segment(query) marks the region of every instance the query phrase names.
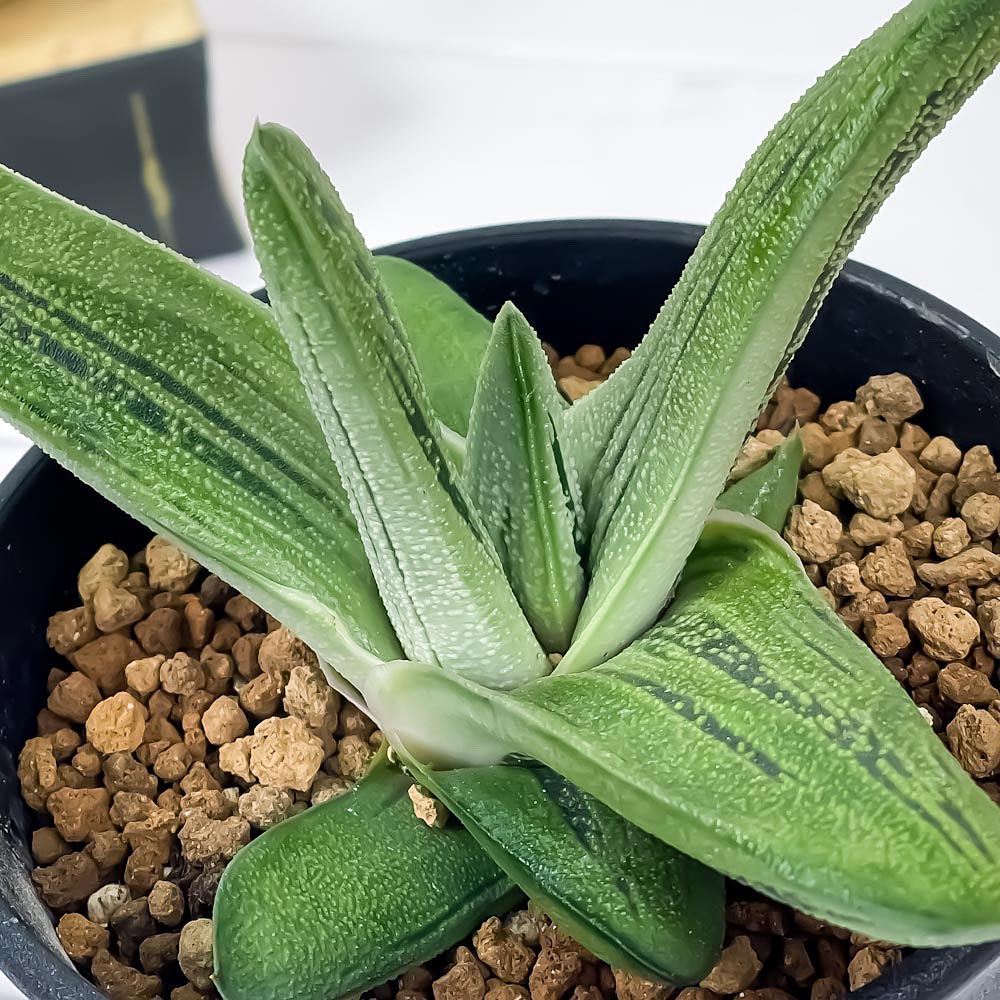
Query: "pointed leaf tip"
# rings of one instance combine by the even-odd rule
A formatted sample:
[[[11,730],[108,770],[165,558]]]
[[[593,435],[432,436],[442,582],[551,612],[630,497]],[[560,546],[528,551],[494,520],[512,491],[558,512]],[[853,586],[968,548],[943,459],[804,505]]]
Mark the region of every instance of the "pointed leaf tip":
[[[488,686],[508,687],[548,673],[551,667],[514,598],[494,548],[443,445],[437,420],[404,328],[371,255],[330,181],[301,140],[286,128],[263,127],[258,134],[265,155],[248,154],[244,180],[247,213],[255,247],[277,317],[344,485],[384,604],[408,657],[469,674]]]
[[[660,614],[725,480],[743,436],[806,333],[844,261],[872,217],[925,147],[991,72],[1000,58],[1000,17],[995,0],[915,0],[832,68],[796,103],[755,152],[698,245],[681,278],[634,355],[605,385],[567,411],[565,427],[586,493],[586,527],[590,537],[590,586],[566,664],[576,670],[600,663],[649,627]]]
[[[493,541],[508,579],[531,625],[547,652],[565,652],[584,597],[585,578],[578,546],[579,491],[574,471],[561,452],[560,431],[564,407],[537,335],[519,309],[508,300],[499,311],[481,368],[472,410],[464,470],[465,483]]]
[[[774,531],[780,533],[783,529],[797,497],[798,479],[804,452],[801,437],[796,429],[788,438],[777,447],[768,461],[761,467],[730,486],[720,497],[716,504],[716,509],[728,510],[756,518]]]

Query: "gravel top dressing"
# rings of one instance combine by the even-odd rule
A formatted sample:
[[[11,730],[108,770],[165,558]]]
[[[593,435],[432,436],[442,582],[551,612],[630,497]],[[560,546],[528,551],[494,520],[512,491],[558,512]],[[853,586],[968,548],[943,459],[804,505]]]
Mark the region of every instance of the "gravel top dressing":
[[[1000,478],[990,452],[924,433],[920,391],[905,375],[917,346],[907,343],[848,400],[825,401],[781,381],[857,240],[916,158],[1000,62],[998,0],[913,0],[815,81],[752,154],[633,353],[585,344],[570,359],[546,350],[519,291],[487,254],[472,265],[499,287],[481,315],[456,290],[410,260],[372,253],[332,182],[300,136],[276,123],[257,123],[245,148],[242,197],[269,306],[166,249],[0,168],[0,415],[155,536],[139,554],[105,543],[79,572],[80,606],[54,612],[50,643],[67,661],[18,763],[25,801],[41,815],[33,879],[71,956],[110,997],[308,1000],[404,995],[406,1000],[598,1000],[598,995],[653,1000],[686,986],[686,999],[833,997],[876,979],[909,948],[957,949],[1000,941],[1000,814],[996,810],[1000,717],[994,658],[1000,648]],[[629,341],[628,302],[602,284],[602,260],[587,282],[611,309],[593,336]]]
[[[57,918],[57,932],[69,956],[111,998],[214,997],[211,914],[216,888],[227,862],[255,836],[296,813],[349,791],[384,744],[373,722],[329,687],[311,650],[256,606],[158,536],[134,556],[105,543],[79,572],[80,606],[53,614],[46,637],[68,664],[49,675],[49,697],[18,763],[24,799],[42,817],[32,839],[35,884]],[[993,551],[1000,522],[1000,473],[985,446],[962,451],[950,438],[932,437],[920,426],[921,396],[908,377],[892,374],[872,377],[851,400],[822,405],[811,391],[780,386],[733,466],[734,482],[762,467],[796,426],[804,447],[799,492],[784,534],[816,586],[845,623],[870,645],[964,768],[994,800],[1000,802],[1000,694],[994,685],[995,656],[1000,654],[1000,556]],[[379,1000],[611,1000],[715,999],[743,995],[749,1000],[833,1000],[872,981],[901,956],[901,949],[836,928],[729,883],[726,946],[716,967],[696,986],[681,991],[609,967],[563,933],[532,903],[486,921],[463,945],[371,992]],[[562,359],[545,346],[559,389],[577,400],[603,381],[629,354],[589,345]],[[416,816],[435,829],[455,822],[441,803],[416,783],[407,791]]]

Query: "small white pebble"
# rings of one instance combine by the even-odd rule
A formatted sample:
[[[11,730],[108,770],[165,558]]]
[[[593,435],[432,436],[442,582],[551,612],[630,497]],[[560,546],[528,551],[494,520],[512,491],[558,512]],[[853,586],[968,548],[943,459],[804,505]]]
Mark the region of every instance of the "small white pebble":
[[[132,897],[129,888],[122,884],[107,884],[98,889],[88,898],[86,907],[88,917],[92,922],[101,926],[106,926],[113,915],[124,903],[131,901]]]

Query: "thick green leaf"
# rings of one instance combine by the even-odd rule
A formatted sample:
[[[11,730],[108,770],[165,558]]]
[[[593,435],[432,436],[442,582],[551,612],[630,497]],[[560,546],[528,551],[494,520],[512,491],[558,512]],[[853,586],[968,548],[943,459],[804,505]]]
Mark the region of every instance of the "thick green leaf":
[[[631,824],[545,766],[501,765],[436,772],[414,766],[415,775],[456,815],[498,865],[567,933],[608,963],[647,977],[679,984],[700,981],[715,964],[724,932],[724,880],[716,873],[682,855]]]
[[[516,904],[521,895],[466,831],[456,825],[433,831],[415,816],[407,791],[411,781],[397,770],[381,764],[350,791],[272,828],[239,852],[225,870],[215,900],[215,984],[224,1000],[323,1000],[358,993],[382,983],[453,945],[491,915],[502,913]]]
[[[391,659],[399,648],[382,606],[336,471],[289,354],[267,307],[155,243],[0,168],[0,410],[3,416],[65,466],[146,525],[175,539],[183,548],[285,622],[322,654],[327,638],[344,629],[372,652]]]
[[[586,522],[590,534],[591,582],[574,641],[560,669],[579,670],[603,661],[645,630],[659,615],[726,477],[744,434],[804,335],[849,252],[885,198],[919,154],[994,67],[1000,55],[1000,13],[995,0],[915,0],[826,74],[791,110],[757,150],[705,234],[679,282],[635,354],[608,381],[569,410],[565,431],[582,483],[587,485]]]
[[[716,502],[716,508],[746,515],[757,519],[776,532],[782,531],[797,497],[799,473],[803,456],[802,440],[795,433],[780,445],[765,465],[728,487]]]
[[[360,690],[369,713],[393,747],[405,752],[408,758],[442,770],[497,764],[517,749],[516,743],[494,736],[488,717],[483,714],[484,704],[474,698],[470,703],[467,691],[479,692],[489,689],[474,684],[469,688],[457,681],[461,677],[435,665],[402,659],[375,665],[364,673]]]
[[[665,620],[608,663],[587,673],[549,679],[520,690],[510,722],[525,751],[538,757],[636,823],[707,864],[807,911],[874,937],[912,945],[948,945],[992,940],[1000,936],[1000,811],[958,766],[911,701],[871,651],[841,623],[810,584],[794,554],[772,532],[725,520],[707,525]]]
[[[560,397],[537,335],[517,308],[508,301],[497,317],[478,381],[471,417],[464,471],[466,487],[491,536],[511,586],[532,627],[547,651],[564,653],[569,643],[584,596],[585,580],[577,543],[576,511],[580,498],[574,473],[564,463],[557,431],[565,405]]]
[[[426,667],[400,672],[381,698],[419,711],[422,702],[447,706],[451,716],[465,719],[463,742],[471,744],[478,723],[503,745],[540,760],[638,826],[699,861],[809,913],[880,940],[920,946],[958,945],[1000,938],[1000,810],[965,774],[884,666],[826,605],[780,538],[753,520],[723,513],[707,525],[664,620],[608,663],[582,673],[552,676],[503,695]]]
[[[491,541],[442,447],[436,418],[421,383],[405,333],[372,258],[328,178],[296,135],[278,126],[258,126],[248,146],[244,166],[244,194],[255,248],[277,317],[346,488],[382,599],[408,656],[463,671],[486,684],[504,688],[547,673],[550,667],[513,595]]]
[[[479,370],[491,331],[490,321],[475,310],[447,285],[419,266],[400,258],[381,255],[374,257],[377,267],[390,293],[405,330],[430,401],[439,419],[457,434],[466,435]]]

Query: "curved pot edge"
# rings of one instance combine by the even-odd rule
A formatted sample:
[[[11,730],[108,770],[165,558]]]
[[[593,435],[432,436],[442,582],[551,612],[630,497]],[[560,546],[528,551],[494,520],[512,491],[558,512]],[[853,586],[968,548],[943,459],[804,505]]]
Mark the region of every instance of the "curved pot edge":
[[[564,238],[567,233],[658,240],[668,235],[675,243],[687,243],[693,248],[704,231],[702,225],[654,220],[602,218],[554,220],[496,225],[444,232],[384,246],[375,252],[410,258],[417,261],[472,244],[501,245],[531,237],[535,239]],[[917,950],[879,980],[858,992],[858,1000],[938,1000],[943,992],[952,995],[983,981],[992,969],[1000,976],[1000,942],[949,949]],[[68,963],[61,961],[46,948],[38,949],[34,932],[19,919],[6,900],[0,895],[0,927],[4,928],[12,948],[0,957],[0,966],[14,985],[44,1000],[99,1000],[103,996]],[[996,335],[956,308],[917,287],[870,266],[848,260],[839,281],[859,285],[872,294],[891,298],[907,309],[949,329],[958,337],[975,345],[977,356],[994,370],[1000,350]],[[41,450],[33,446],[0,483],[0,511],[32,485],[49,460]],[[5,961],[18,946],[31,950],[33,961],[20,964]],[[983,997],[994,991],[980,988]]]
[[[61,960],[51,949],[39,947],[38,938],[34,930],[24,923],[4,899],[0,899],[0,924],[4,929],[6,946],[0,970],[17,989],[40,1000],[106,1000],[105,995],[99,992],[68,960]],[[31,958],[27,961],[16,961],[19,950]]]
[[[440,255],[447,247],[450,253],[457,247],[488,242],[496,246],[525,239],[562,239],[568,234],[607,236],[611,234],[632,239],[649,238],[659,240],[668,234],[674,242],[695,245],[705,231],[705,225],[667,221],[608,217],[592,219],[557,219],[505,224],[449,231],[395,243],[378,249],[376,253],[417,259]],[[938,297],[896,276],[852,259],[847,262],[837,282],[858,285],[875,294],[891,299],[910,311],[924,316],[928,321],[945,326],[959,338],[975,344],[982,359],[992,367],[1000,365],[1000,339],[984,325]]]

